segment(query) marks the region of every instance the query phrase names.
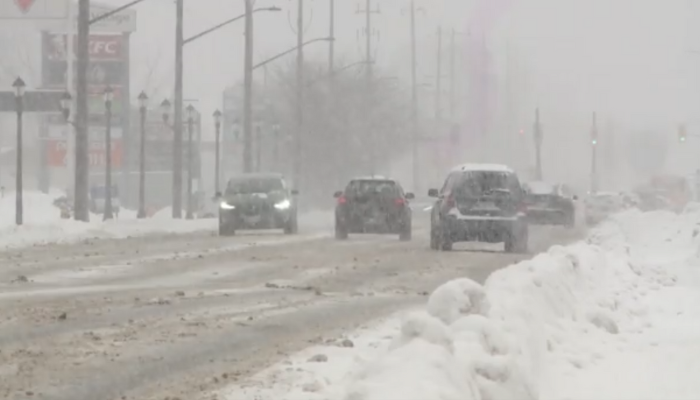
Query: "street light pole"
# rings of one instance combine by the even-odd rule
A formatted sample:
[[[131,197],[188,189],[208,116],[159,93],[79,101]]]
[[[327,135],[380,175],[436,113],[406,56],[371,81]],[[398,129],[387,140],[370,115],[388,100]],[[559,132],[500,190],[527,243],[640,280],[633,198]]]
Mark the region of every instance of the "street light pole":
[[[298,5],[297,10],[297,44],[296,75],[296,121],[295,144],[293,172],[294,176],[294,185],[298,191],[300,187],[302,162],[304,119],[304,54],[303,50],[304,44],[304,0],[297,0]]]
[[[105,158],[105,199],[103,220],[113,219],[112,190],[112,169],[111,144],[112,140],[111,135],[112,111],[113,95],[113,89],[108,85],[105,89],[104,94],[106,117]]]
[[[137,218],[142,219],[146,217],[145,194],[145,138],[145,131],[147,107],[148,98],[145,92],[142,91],[138,98],[139,102],[140,116],[140,144],[139,167],[139,206]]]
[[[252,114],[253,90],[252,86],[253,82],[253,47],[254,43],[253,38],[253,14],[252,16],[253,7],[252,0],[245,0],[245,36],[244,65],[244,112],[243,131],[244,129],[243,168],[244,172],[252,172],[253,168],[252,161]]]
[[[16,159],[16,206],[15,213],[16,225],[23,225],[23,139],[23,122],[22,118],[24,105],[23,103],[23,99],[25,87],[25,83],[19,76],[14,82],[13,86],[15,90],[16,109],[17,117]]]
[[[412,138],[412,156],[413,178],[413,183],[414,191],[417,191],[420,185],[419,179],[418,148],[418,135],[419,137],[418,127],[417,80],[416,38],[415,9],[415,0],[411,0],[410,19],[411,56],[411,116]]]
[[[592,127],[591,134],[592,138],[591,145],[591,192],[595,194],[598,190],[597,163],[597,139],[598,135],[597,122],[597,115],[595,111],[592,116]]]
[[[76,67],[76,100],[75,123],[75,145],[74,150],[75,154],[74,171],[74,220],[89,222],[89,149],[88,126],[88,83],[87,79],[89,63],[89,34],[90,0],[78,0],[78,25],[76,47],[76,56],[77,60]],[[73,54],[68,54],[69,61]]]
[[[191,104],[187,108],[188,117],[187,121],[188,125],[188,149],[187,154],[188,170],[187,193],[187,210],[186,219],[190,220],[194,218],[193,211],[192,195],[193,177],[193,137],[194,119],[196,111]]]
[[[218,194],[220,191],[220,184],[221,180],[220,169],[220,138],[222,117],[222,113],[217,109],[213,115],[215,122],[215,194]]]
[[[183,169],[182,165],[183,125],[183,75],[184,63],[183,58],[184,36],[184,0],[176,0],[176,41],[175,58],[176,62],[175,69],[174,116],[173,166],[173,181],[172,186],[173,192],[172,217],[179,220],[182,216],[182,175]]]
[[[540,119],[539,107],[538,109],[537,107],[535,116],[534,133],[535,148],[536,154],[536,178],[539,182],[543,179],[543,175],[541,159],[541,148],[543,140],[543,134]]]

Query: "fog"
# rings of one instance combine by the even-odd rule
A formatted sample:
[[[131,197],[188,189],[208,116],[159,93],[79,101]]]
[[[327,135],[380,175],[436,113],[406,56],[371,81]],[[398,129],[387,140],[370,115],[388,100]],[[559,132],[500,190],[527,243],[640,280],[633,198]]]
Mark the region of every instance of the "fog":
[[[415,0],[423,10],[417,14],[418,60],[421,118],[425,121],[434,117],[437,40],[437,26],[443,27],[443,74],[448,74],[449,40],[452,28],[457,32],[454,121],[463,125],[458,161],[495,161],[509,163],[530,176],[535,157],[532,130],[535,109],[539,107],[544,128],[543,167],[545,180],[570,182],[583,191],[590,186],[591,154],[590,134],[592,113],[597,112],[600,132],[598,158],[602,189],[626,188],[654,173],[692,174],[697,167],[694,154],[700,151],[700,140],[691,137],[683,146],[677,142],[677,125],[686,122],[690,135],[700,133],[700,121],[694,117],[700,103],[700,52],[700,42],[694,22],[700,14],[700,6],[688,0],[499,0],[489,1],[457,0]],[[185,47],[185,99],[197,99],[197,106],[206,117],[221,106],[223,88],[241,81],[243,73],[243,23],[235,23]],[[132,37],[132,94],[145,90],[155,102],[172,95],[173,67],[174,2],[170,0],[148,0],[137,6],[138,30]],[[397,76],[405,87],[410,81],[409,0],[372,0],[381,13],[372,16],[376,36],[373,42],[378,70],[388,76]],[[255,14],[255,60],[264,59],[294,46],[296,0],[257,0],[256,6],[281,6],[282,12]],[[35,28],[5,24],[3,30],[4,62],[0,70],[3,82],[11,83],[14,76],[22,73],[30,84],[37,85],[38,39],[25,33]],[[364,40],[360,35],[366,19],[355,11],[366,6],[364,1],[336,0],[336,48],[337,62],[354,63],[364,58]],[[243,11],[243,1],[217,0],[186,0],[185,25],[186,38]],[[328,36],[328,0],[307,0],[307,39]],[[409,153],[384,166],[383,171],[407,180],[411,178]],[[322,64],[327,58],[328,44],[318,43],[306,47],[306,59]],[[14,119],[3,117],[3,144],[11,141]],[[436,171],[425,172],[425,179],[436,182],[447,165],[440,165]],[[212,121],[204,121],[205,140],[214,132]],[[444,94],[442,115],[449,120],[448,95]],[[103,0],[115,6],[125,4],[126,0]],[[487,68],[480,75],[473,72],[477,64]],[[446,76],[442,84],[447,93],[450,83]]]

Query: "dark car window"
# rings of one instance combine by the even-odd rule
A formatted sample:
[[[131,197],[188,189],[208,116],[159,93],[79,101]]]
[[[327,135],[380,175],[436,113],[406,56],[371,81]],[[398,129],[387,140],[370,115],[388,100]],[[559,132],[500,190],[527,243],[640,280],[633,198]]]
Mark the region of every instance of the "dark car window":
[[[284,180],[277,178],[256,178],[254,179],[236,179],[229,181],[226,191],[227,196],[228,195],[263,193],[268,193],[278,191],[282,191],[285,189]]]
[[[519,195],[521,190],[520,185],[517,179],[513,174],[496,171],[471,171],[463,173],[451,190],[457,195],[468,197],[478,197],[484,195],[493,193],[497,191],[508,191],[515,195]]]
[[[401,196],[402,192],[400,186],[393,181],[389,180],[354,180],[349,183],[345,190],[345,195],[349,197],[361,197],[373,195],[394,196]]]

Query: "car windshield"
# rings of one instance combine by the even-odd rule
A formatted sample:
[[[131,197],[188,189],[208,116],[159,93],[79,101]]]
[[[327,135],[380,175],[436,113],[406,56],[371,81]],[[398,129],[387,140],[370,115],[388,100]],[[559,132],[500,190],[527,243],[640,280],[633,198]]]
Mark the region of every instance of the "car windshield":
[[[358,180],[350,182],[345,192],[348,197],[361,197],[371,195],[379,195],[394,196],[398,194],[398,189],[396,184],[394,181],[384,180]]]
[[[258,178],[254,179],[239,179],[230,181],[227,187],[226,193],[230,195],[241,194],[268,193],[276,191],[280,191],[284,189],[284,185],[282,180],[278,178]]]
[[[510,181],[508,173],[487,171],[475,171],[464,173],[453,189],[458,195],[469,196],[480,196],[486,194],[490,194],[496,191],[506,191],[510,190]]]

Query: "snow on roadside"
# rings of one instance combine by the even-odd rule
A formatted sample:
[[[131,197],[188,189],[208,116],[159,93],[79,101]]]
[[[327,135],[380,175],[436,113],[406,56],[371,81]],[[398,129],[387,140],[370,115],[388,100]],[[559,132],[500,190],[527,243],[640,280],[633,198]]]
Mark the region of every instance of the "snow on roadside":
[[[123,209],[118,220],[102,221],[101,216],[92,215],[90,223],[84,223],[72,220],[61,219],[59,209],[52,204],[57,195],[29,191],[24,193],[24,224],[19,227],[15,225],[15,200],[13,192],[0,198],[0,247],[9,248],[28,246],[48,243],[67,242],[89,238],[122,238],[132,236],[140,236],[155,233],[186,233],[207,230],[214,230],[216,226],[216,219],[186,220],[174,220],[165,218],[161,215],[157,215],[153,218],[141,220],[136,219],[135,212]]]
[[[445,283],[431,294],[425,309],[381,322],[376,327],[352,334],[353,348],[313,347],[257,375],[252,381],[227,389],[220,397],[229,400],[255,399],[260,400],[383,400],[582,399],[690,399],[700,397],[700,385],[693,372],[700,370],[700,272],[700,210],[691,206],[682,216],[666,212],[643,213],[633,210],[615,216],[595,229],[586,240],[567,247],[556,246],[534,258],[493,273],[483,286],[465,278]],[[312,354],[327,354],[327,362],[311,362]]]

